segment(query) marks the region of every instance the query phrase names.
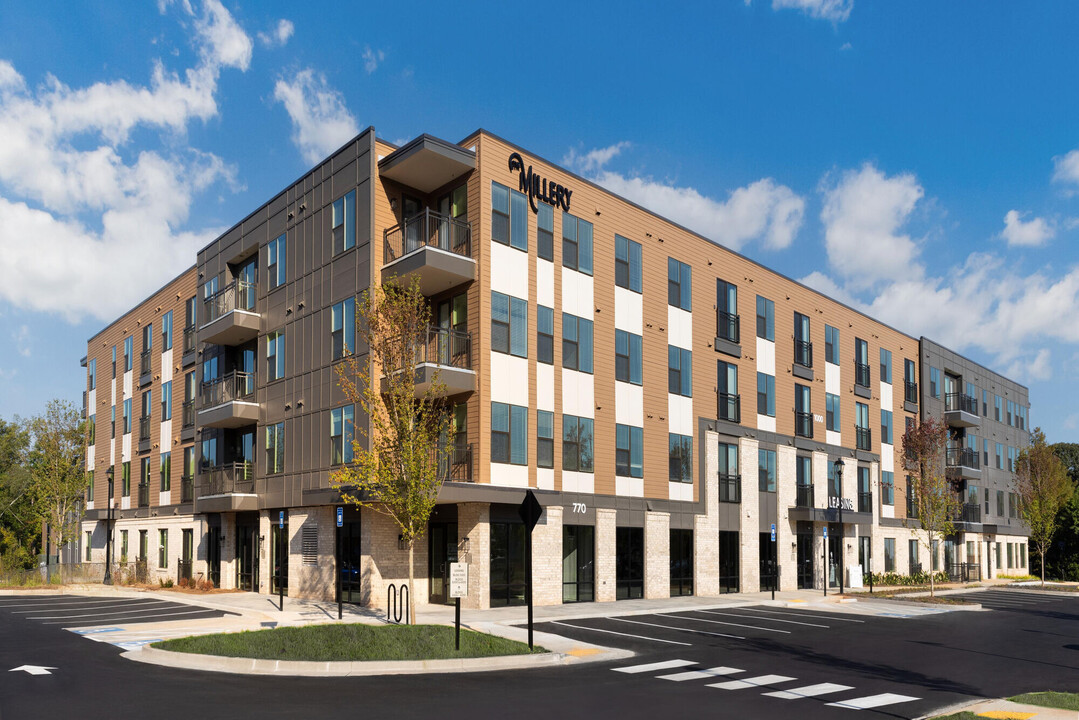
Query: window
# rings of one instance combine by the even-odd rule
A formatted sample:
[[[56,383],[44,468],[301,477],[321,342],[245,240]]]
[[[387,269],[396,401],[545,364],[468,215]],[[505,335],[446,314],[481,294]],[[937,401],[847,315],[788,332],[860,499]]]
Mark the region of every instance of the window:
[[[500,184],[492,182],[492,240],[501,244],[510,246],[527,252],[527,197]]]
[[[284,333],[280,331],[268,334],[267,339],[267,381],[274,381],[283,378],[285,361],[284,352]]]
[[[195,447],[191,446],[183,448],[183,453],[182,480],[190,480],[194,478],[195,472]]]
[[[616,475],[621,476],[639,478],[643,478],[643,428],[625,425],[616,424]]]
[[[830,498],[833,497],[837,498],[842,496],[842,491],[840,479],[835,472],[835,465],[834,461],[829,461],[827,464],[827,480],[828,494]]]
[[[86,473],[87,479],[86,502],[94,502],[94,471],[92,469]]]
[[[895,538],[884,538],[884,568],[885,572],[896,572]]]
[[[893,424],[893,415],[892,411],[881,410],[881,435],[880,442],[886,444],[893,444],[893,436],[892,432]]]
[[[620,330],[616,330],[616,354],[615,358],[616,368],[616,380],[638,385],[642,385],[642,336]]]
[[[563,248],[563,266],[592,276],[593,268],[592,258],[593,248],[593,224],[564,212],[562,216]]]
[[[775,417],[775,380],[774,376],[758,372],[757,375],[757,414],[764,415]]]
[[[116,421],[116,406],[112,404],[111,409],[111,437],[115,439]]]
[[[164,421],[172,419],[172,380],[162,384],[161,391],[161,420]]]
[[[668,393],[692,398],[692,352],[669,344],[668,349],[669,368],[668,377]]]
[[[881,347],[880,352],[880,380],[884,383],[891,384],[892,380],[892,352]]]
[[[996,469],[1003,469],[1003,445],[1000,443],[995,443],[995,453]]]
[[[506,353],[527,358],[527,301],[492,291],[491,315],[492,319],[492,349],[498,352]]]
[[[740,331],[737,304],[737,286],[717,278],[717,335],[722,339],[735,343],[740,342]]]
[[[856,445],[859,450],[871,450],[871,436],[868,424],[868,405],[861,403],[856,403]]]
[[[96,386],[96,359],[90,359],[88,366],[88,390],[94,390]]]
[[[839,330],[826,324],[825,329],[825,362],[837,365],[839,364]]]
[[[930,396],[936,399],[940,399],[941,388],[940,379],[940,370],[936,368],[930,367]]]
[[[589,418],[582,418],[569,415],[563,415],[563,470],[589,473],[593,473],[593,420]]]
[[[491,437],[491,461],[497,463],[506,463],[520,465],[527,465],[527,407],[492,402]]]
[[[123,406],[123,434],[127,434],[131,433],[132,417],[132,398],[124,399]]]
[[[795,384],[794,390],[795,402],[795,435],[809,438],[813,437],[813,426],[814,420],[812,411],[811,394],[811,390],[809,386]]]
[[[553,412],[537,410],[537,466],[543,468],[553,468],[554,443],[553,438]]]
[[[776,450],[758,449],[758,469],[759,491],[764,492],[776,492]]]
[[[593,373],[593,322],[563,312],[562,328],[563,332],[563,367],[569,369],[587,373]]]
[[[740,399],[738,387],[737,365],[723,361],[717,361],[717,386],[718,418],[731,422],[740,422]]]
[[[85,562],[91,562],[92,556],[92,533],[88,531],[85,534]]]
[[[916,539],[912,539],[908,541],[908,547],[909,569],[910,574],[914,574],[921,571],[921,565],[919,561],[919,541]]]
[[[158,562],[159,568],[164,569],[168,568],[168,531],[165,529],[159,529],[159,553]]]
[[[122,497],[130,497],[131,475],[130,461],[122,463],[122,472],[121,483]]]
[[[999,396],[995,396],[995,420],[1000,423],[1002,416],[1001,408],[1002,402],[1002,398]]]
[[[331,410],[330,419],[331,465],[350,464],[353,460],[354,405],[349,405]]]
[[[336,360],[351,354],[355,352],[355,298],[350,297],[339,303],[333,305],[331,309],[331,335],[332,359]]]
[[[141,466],[141,470],[139,486],[140,492],[143,487],[148,489],[151,473],[151,459],[147,457],[142,459]]]
[[[1011,570],[1014,566],[1014,558],[1013,543],[1006,543],[1007,547],[1007,568]]]
[[[117,368],[117,353],[116,346],[112,346],[112,378],[115,379],[117,375],[116,366]]]
[[[283,472],[284,458],[284,423],[280,422],[266,426],[266,474],[273,474]]]
[[[87,428],[87,441],[88,445],[94,445],[96,442],[96,415],[90,415],[88,419]]]
[[[153,328],[152,323],[149,323],[143,327],[142,350],[144,353],[148,353],[152,348],[152,342]]]
[[[841,420],[840,407],[840,397],[834,394],[826,393],[826,426],[827,430],[835,432],[840,432],[840,424]]]
[[[683,263],[673,258],[668,258],[668,305],[692,312],[692,274],[690,266]]]
[[[718,447],[719,485],[719,496],[720,502],[730,502],[735,503],[740,502],[740,483],[738,446],[734,444],[719,443]]]
[[[165,452],[160,454],[160,491],[165,492],[171,490],[171,452]]]
[[[126,563],[128,558],[129,542],[129,530],[121,530],[120,547],[120,563]]]
[[[869,387],[870,379],[870,370],[868,362],[868,345],[867,341],[855,337],[855,384],[864,387]]]
[[[768,299],[758,295],[756,302],[756,327],[757,337],[765,340],[774,341],[774,302]]]
[[[284,233],[270,241],[267,248],[267,265],[268,289],[272,290],[284,284],[286,276],[286,236]]]
[[[355,214],[355,207],[356,191],[354,190],[333,202],[332,207],[332,231],[333,243],[332,254],[336,255],[355,246],[356,239]]]
[[[549,364],[553,364],[553,309],[545,306],[537,306],[537,360],[542,363]]]
[[[638,293],[642,293],[642,246],[636,242],[615,234],[615,277],[616,285]]]
[[[890,471],[881,471],[881,501],[883,505],[894,506],[894,472]]]
[[[173,345],[173,315],[172,311],[167,311],[162,317],[161,331],[162,337],[162,351],[171,349]]]
[[[553,207],[545,203],[538,204],[537,219],[537,249],[538,257],[553,262]]]
[[[124,341],[124,371],[127,372],[132,370],[133,355],[133,336],[128,336]]]
[[[1007,416],[1006,421],[1009,426],[1012,426],[1013,424],[1014,409],[1015,405],[1013,401],[1007,401]]]
[[[669,482],[692,483],[692,448],[693,440],[691,436],[669,433]]]
[[[799,486],[811,486],[813,482],[812,471],[812,458],[800,455],[796,457],[796,484]]]

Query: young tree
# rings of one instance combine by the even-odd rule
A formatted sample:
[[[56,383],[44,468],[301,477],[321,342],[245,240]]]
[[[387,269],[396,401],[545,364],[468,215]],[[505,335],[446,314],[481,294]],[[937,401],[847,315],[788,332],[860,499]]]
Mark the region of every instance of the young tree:
[[[394,521],[408,550],[409,620],[415,624],[414,551],[416,540],[424,534],[444,478],[439,469],[450,450],[438,443],[450,425],[450,416],[443,399],[444,389],[435,372],[432,382],[421,391],[416,384],[416,361],[429,342],[430,311],[416,282],[406,287],[390,284],[363,294],[356,320],[356,335],[368,354],[360,357],[349,356],[339,368],[339,384],[347,398],[358,404],[370,422],[369,429],[361,425],[352,442],[353,461],[332,474],[331,485],[341,493],[342,501],[382,513]]]
[[[82,459],[83,458],[85,425],[74,405],[66,401],[54,399],[47,404],[45,412],[31,420],[29,428],[33,443],[29,458],[32,498],[38,517],[49,524],[51,538],[57,549],[77,538],[78,524],[73,518],[80,505],[86,485]]]
[[[1032,444],[1022,450],[1016,463],[1015,486],[1019,501],[1020,516],[1028,526],[1030,542],[1035,546],[1041,559],[1041,586],[1045,581],[1045,559],[1054,533],[1058,514],[1071,497],[1073,489],[1066,466],[1047,444],[1041,428],[1035,428],[1031,436]]]
[[[941,538],[955,533],[954,520],[960,508],[960,501],[951,482],[947,479],[944,466],[944,453],[948,435],[947,426],[932,417],[911,425],[903,435],[903,445],[907,460],[907,468],[913,472],[909,476],[908,490],[911,506],[917,516],[918,525],[916,529],[921,532],[924,544],[932,554],[935,543]],[[930,576],[931,597],[935,595],[935,579],[932,570]]]
[[[14,568],[29,569],[34,567],[38,545],[40,541],[40,523],[36,521],[30,491],[30,477],[27,467],[27,459],[30,441],[26,423],[16,418],[8,423],[0,418],[0,571]]]

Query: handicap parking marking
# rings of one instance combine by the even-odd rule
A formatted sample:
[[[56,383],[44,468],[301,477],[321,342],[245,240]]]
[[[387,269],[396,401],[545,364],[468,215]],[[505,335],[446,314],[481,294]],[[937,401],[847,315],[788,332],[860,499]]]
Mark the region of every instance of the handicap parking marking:
[[[67,628],[72,632],[76,634],[85,636],[94,634],[118,632],[122,632],[125,628],[115,627],[109,628],[100,628],[78,629]]]
[[[120,641],[110,643],[114,646],[130,650],[140,649],[145,645],[161,641],[161,638],[153,638],[155,639]]]

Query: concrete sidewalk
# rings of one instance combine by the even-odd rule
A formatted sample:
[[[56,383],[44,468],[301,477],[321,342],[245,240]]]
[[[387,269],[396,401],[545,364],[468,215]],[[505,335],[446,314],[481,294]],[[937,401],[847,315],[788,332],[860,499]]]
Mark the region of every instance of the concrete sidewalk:
[[[1008,720],[1076,720],[1079,716],[1079,711],[1067,710],[1017,703],[1004,699],[978,701],[972,704],[957,705],[935,712],[931,715],[919,720],[926,720],[937,717],[943,717],[965,711],[980,717]]]

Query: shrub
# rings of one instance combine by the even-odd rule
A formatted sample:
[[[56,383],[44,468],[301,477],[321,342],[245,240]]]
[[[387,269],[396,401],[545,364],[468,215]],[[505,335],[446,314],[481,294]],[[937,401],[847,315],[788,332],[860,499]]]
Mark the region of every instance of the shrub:
[[[159,579],[159,584],[161,588],[172,588],[174,585],[173,579],[169,578]]]
[[[200,591],[209,591],[214,589],[214,583],[208,579],[200,578],[195,584],[195,588]]]
[[[889,586],[905,586],[926,585],[930,584],[930,573],[926,571],[920,571],[909,575],[902,575],[894,572],[882,573],[872,573],[872,581],[874,585]],[[932,575],[935,583],[947,582],[949,578],[946,571],[938,571]],[[866,573],[864,577],[863,583],[869,585],[870,574]]]

